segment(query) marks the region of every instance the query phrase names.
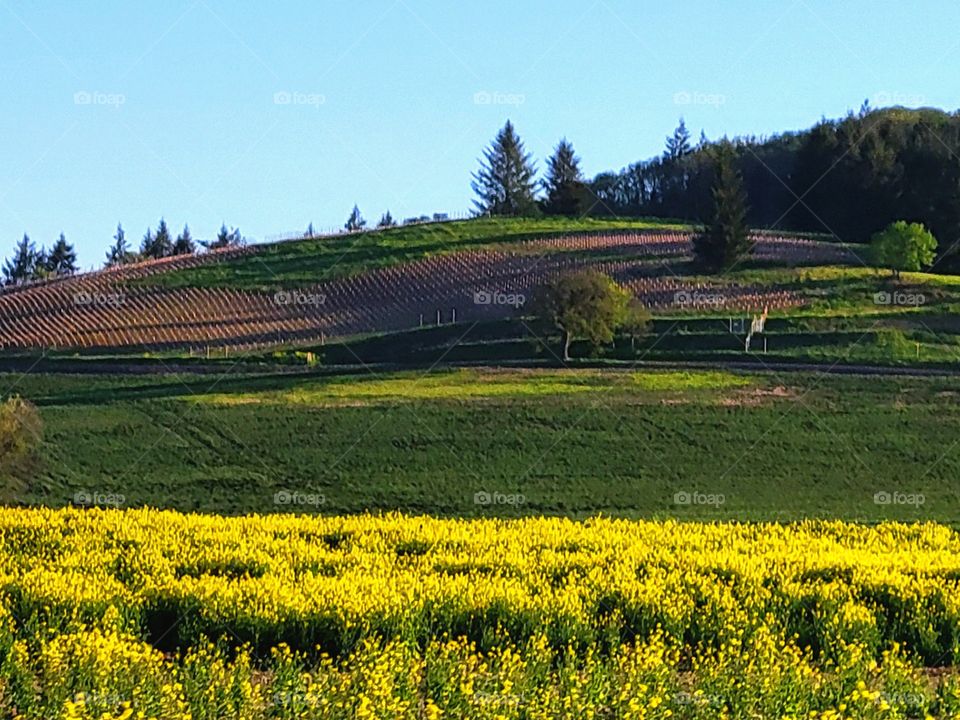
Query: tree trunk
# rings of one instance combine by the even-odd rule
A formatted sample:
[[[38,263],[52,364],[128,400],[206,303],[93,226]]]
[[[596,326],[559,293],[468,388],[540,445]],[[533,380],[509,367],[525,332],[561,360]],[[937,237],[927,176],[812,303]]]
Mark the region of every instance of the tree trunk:
[[[564,346],[563,361],[570,361],[569,350],[571,342],[571,335],[569,331],[564,331]]]

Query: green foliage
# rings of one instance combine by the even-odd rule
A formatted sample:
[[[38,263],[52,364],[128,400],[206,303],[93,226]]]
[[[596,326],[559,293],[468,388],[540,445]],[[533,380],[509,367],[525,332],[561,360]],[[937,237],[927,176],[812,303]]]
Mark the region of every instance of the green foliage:
[[[38,252],[35,245],[25,233],[23,237],[16,246],[13,257],[5,261],[3,269],[4,280],[8,284],[15,284],[25,282],[36,278],[39,271],[42,267],[41,256]]]
[[[350,214],[344,226],[345,230],[349,232],[357,231],[363,229],[366,225],[366,221],[363,217],[357,205],[355,204],[352,209]]]
[[[196,252],[196,245],[192,237],[188,226],[185,225],[182,232],[178,235],[172,247],[172,254],[177,255],[192,254]]]
[[[753,246],[746,219],[747,200],[740,174],[736,167],[733,148],[729,143],[718,146],[716,157],[715,178],[712,191],[713,206],[704,231],[694,238],[694,250],[698,261],[710,270],[729,269],[749,253]]]
[[[615,329],[624,321],[629,295],[610,278],[596,271],[585,271],[561,276],[544,288],[537,301],[537,313],[539,317],[561,331],[564,337],[564,359],[569,360],[569,349],[573,338],[584,338],[596,347],[613,339]]]
[[[891,269],[896,277],[903,271],[917,272],[932,265],[936,256],[937,240],[921,223],[908,223],[904,221],[897,221],[874,235],[871,244],[871,249],[877,264]]]
[[[747,195],[751,201],[746,220],[753,227],[783,227],[814,232],[826,232],[847,242],[867,243],[872,234],[904,216],[923,223],[941,242],[942,250],[954,248],[960,239],[960,164],[957,160],[960,144],[960,115],[929,109],[887,108],[820,122],[808,130],[765,137],[737,137],[735,150]],[[664,155],[631,164],[620,171],[601,173],[590,184],[599,202],[597,208],[618,215],[638,215],[685,218],[702,216],[712,204],[708,179],[717,143],[703,142],[685,155],[677,150],[684,144],[671,137]],[[960,255],[950,252],[951,266],[960,266]],[[686,176],[686,184],[674,179]]]
[[[77,256],[73,246],[67,242],[63,233],[60,233],[59,238],[47,254],[45,266],[47,271],[51,274],[57,276],[69,275],[74,273],[77,269],[76,261]]]
[[[106,267],[125,264],[135,261],[138,255],[130,251],[122,225],[118,223],[117,231],[113,238],[115,242],[110,248],[106,255]]]
[[[209,249],[221,249],[229,247],[237,247],[243,245],[245,241],[242,236],[239,228],[231,228],[228,230],[226,225],[222,224],[215,241],[201,241],[200,244]]]
[[[474,202],[478,213],[495,216],[522,216],[533,215],[537,213],[535,173],[536,169],[516,132],[512,123],[508,120],[491,145],[485,152],[481,167],[473,176],[472,188],[479,198]]]
[[[18,396],[13,396],[0,404],[0,480],[8,481],[12,478],[22,478],[33,469],[38,458],[37,453],[42,440],[43,425],[36,407],[30,402]]]
[[[635,343],[636,339],[645,336],[650,330],[652,326],[652,315],[645,305],[637,298],[632,298],[628,303],[622,324],[622,329],[630,336],[631,342],[631,349],[635,349]]]
[[[580,160],[576,155],[571,143],[564,138],[556,147],[554,153],[547,161],[547,176],[543,182],[546,198],[543,203],[544,212],[552,215],[579,216],[590,209],[591,197],[589,190],[583,180],[579,165]]]

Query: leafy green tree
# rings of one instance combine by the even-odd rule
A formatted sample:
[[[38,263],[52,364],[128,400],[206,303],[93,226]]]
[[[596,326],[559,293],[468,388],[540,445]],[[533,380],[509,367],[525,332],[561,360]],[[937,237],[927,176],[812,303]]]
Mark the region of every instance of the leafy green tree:
[[[196,244],[191,235],[188,225],[185,224],[182,232],[177,237],[172,247],[172,255],[179,255],[194,254],[196,251]]]
[[[920,223],[908,223],[902,220],[891,224],[887,228],[872,237],[871,248],[876,263],[891,269],[894,277],[899,277],[901,271],[916,272],[933,264],[938,244],[936,238]]]
[[[747,199],[741,176],[735,165],[734,149],[728,142],[717,147],[712,192],[713,205],[704,230],[694,238],[694,250],[697,260],[710,270],[729,269],[752,250],[754,243],[750,235],[746,219],[747,213]]]
[[[17,396],[13,396],[0,404],[0,479],[6,480],[15,479],[24,479],[39,459],[38,451],[42,438],[42,423],[39,413],[33,404]]]
[[[16,284],[25,282],[34,278],[37,270],[37,266],[40,256],[34,244],[25,233],[23,237],[16,247],[13,257],[5,261],[3,269],[4,280],[8,284]]]
[[[45,267],[48,272],[54,275],[59,276],[69,275],[75,273],[77,269],[76,263],[77,257],[74,247],[66,241],[65,235],[61,232],[58,239],[49,252],[46,257]]]
[[[344,227],[348,231],[350,232],[362,230],[366,225],[366,221],[363,217],[357,205],[355,204]]]
[[[541,291],[537,301],[537,313],[541,319],[560,331],[563,336],[563,359],[570,360],[569,349],[573,338],[586,338],[594,347],[613,340],[615,330],[625,318],[629,295],[607,276],[595,271],[585,271],[560,276]]]
[[[543,182],[546,198],[543,203],[543,208],[546,213],[556,215],[579,216],[590,209],[590,193],[583,179],[579,164],[581,159],[576,156],[572,143],[563,138],[556,147],[553,155],[547,160],[547,176]]]
[[[535,215],[538,209],[536,198],[536,169],[516,132],[512,123],[508,120],[491,145],[485,152],[480,169],[473,175],[472,188],[479,198],[474,202],[478,212],[482,214],[509,216]]]
[[[383,215],[377,225],[378,228],[388,228],[395,227],[397,224],[388,209]]]
[[[631,350],[635,350],[635,340],[645,336],[649,333],[652,326],[652,316],[649,310],[639,299],[634,297],[629,300],[625,312],[622,324],[622,330],[630,336],[631,344]]]

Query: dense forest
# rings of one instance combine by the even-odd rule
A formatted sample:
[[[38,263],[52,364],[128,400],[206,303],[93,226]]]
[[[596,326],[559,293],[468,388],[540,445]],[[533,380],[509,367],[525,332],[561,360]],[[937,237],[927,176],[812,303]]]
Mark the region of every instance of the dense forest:
[[[900,108],[873,110],[865,107],[838,120],[823,120],[809,130],[761,138],[736,138],[732,143],[749,201],[748,219],[751,226],[781,228],[830,234],[844,241],[863,242],[895,220],[921,221],[939,239],[942,258],[950,254],[949,265],[958,265],[954,252],[960,236],[960,114],[930,109],[912,110]],[[601,214],[666,216],[701,221],[709,210],[716,144],[703,138],[695,145],[681,122],[662,156],[630,165],[620,171],[600,174],[589,184],[597,201],[592,212]]]

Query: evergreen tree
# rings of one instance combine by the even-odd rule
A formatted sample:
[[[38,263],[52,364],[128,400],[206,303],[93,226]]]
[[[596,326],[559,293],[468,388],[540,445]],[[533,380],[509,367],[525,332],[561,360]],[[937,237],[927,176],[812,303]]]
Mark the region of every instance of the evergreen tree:
[[[140,251],[140,255],[144,258],[151,258],[155,257],[155,250],[154,246],[155,242],[152,230],[149,226],[141,242]]]
[[[377,226],[379,228],[388,228],[395,227],[396,223],[388,209],[382,216]]]
[[[684,157],[692,152],[692,148],[690,142],[690,134],[685,125],[685,120],[681,118],[678,126],[672,135],[666,139],[666,149],[664,153],[664,157],[672,160],[676,160]]]
[[[563,138],[556,147],[553,155],[547,160],[547,177],[542,183],[547,196],[542,208],[549,214],[572,216],[580,215],[588,209],[589,192],[583,180],[579,165],[580,159],[576,156],[572,143]]]
[[[713,208],[703,231],[694,238],[694,249],[697,260],[710,269],[729,269],[752,250],[753,245],[746,219],[747,211],[747,197],[743,187],[743,180],[735,165],[735,155],[731,144],[726,142],[719,145],[716,152],[714,180],[712,188]]]
[[[77,270],[76,263],[77,257],[74,247],[66,241],[65,236],[61,231],[58,239],[49,252],[46,258],[45,266],[48,272],[55,275],[60,276],[73,274]]]
[[[173,242],[165,220],[161,217],[156,233],[154,237],[153,246],[154,257],[161,258],[171,255],[173,251]]]
[[[114,265],[130,263],[133,259],[133,254],[130,252],[128,244],[125,238],[125,233],[122,227],[122,224],[118,223],[117,232],[113,239],[115,241],[106,254],[106,265],[109,267]]]
[[[178,236],[172,247],[172,255],[181,255],[192,254],[196,252],[196,245],[190,233],[188,225],[185,224],[183,230]]]
[[[480,168],[473,176],[472,188],[480,199],[473,201],[480,214],[519,216],[535,214],[537,210],[535,174],[536,170],[529,154],[525,153],[524,146],[509,119],[485,153]]]
[[[316,234],[313,224],[310,221],[303,237],[308,238],[313,238]]]
[[[349,232],[358,231],[363,229],[366,225],[366,221],[363,217],[357,205],[355,204],[344,227]]]
[[[35,246],[25,233],[23,238],[16,246],[13,257],[5,261],[3,269],[4,280],[8,284],[18,284],[34,278],[36,271],[38,256]]]
[[[203,246],[209,249],[220,249],[230,247],[234,247],[242,245],[244,241],[240,232],[239,228],[232,228],[228,230],[226,225],[222,224],[215,240],[211,242],[200,242]]]

